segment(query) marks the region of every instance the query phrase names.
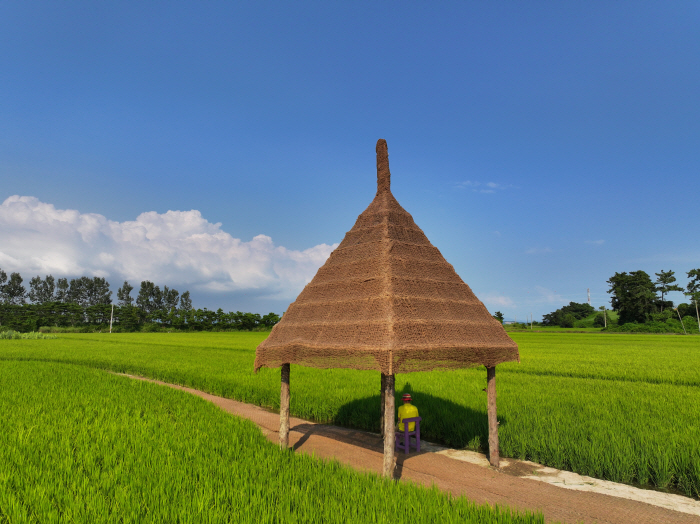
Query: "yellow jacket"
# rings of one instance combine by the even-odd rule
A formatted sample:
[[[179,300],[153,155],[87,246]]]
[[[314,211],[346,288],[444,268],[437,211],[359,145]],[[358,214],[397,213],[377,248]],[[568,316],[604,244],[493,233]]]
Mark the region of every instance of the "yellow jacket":
[[[411,418],[418,417],[419,415],[417,407],[409,403],[405,403],[398,408],[398,418],[399,422],[398,427],[398,431],[403,432],[404,430],[404,425],[401,421],[406,418]],[[409,425],[409,431],[415,431],[415,423],[410,421]]]

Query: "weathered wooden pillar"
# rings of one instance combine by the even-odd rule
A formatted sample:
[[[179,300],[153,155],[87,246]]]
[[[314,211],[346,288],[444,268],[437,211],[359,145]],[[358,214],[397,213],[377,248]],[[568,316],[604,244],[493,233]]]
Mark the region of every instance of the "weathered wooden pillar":
[[[496,392],[495,366],[493,367],[487,367],[487,386],[488,408],[489,443],[489,459],[491,466],[498,468],[500,460],[499,449],[498,424],[497,417]]]
[[[395,386],[395,377],[392,373],[385,376],[384,401],[384,451],[383,476],[393,479],[394,469],[395,431],[395,398],[394,394]]]
[[[290,364],[286,363],[281,366],[281,385],[280,408],[280,421],[279,442],[281,449],[287,449],[289,444],[289,434],[290,424],[289,417],[290,395]]]
[[[385,397],[386,379],[387,375],[382,372],[381,377],[380,408],[380,432],[383,438],[384,437],[385,419],[385,409],[386,395]]]

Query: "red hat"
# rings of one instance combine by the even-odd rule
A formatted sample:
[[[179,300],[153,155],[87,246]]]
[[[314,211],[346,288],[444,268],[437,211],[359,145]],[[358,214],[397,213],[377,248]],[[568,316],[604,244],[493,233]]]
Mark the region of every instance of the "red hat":
[[[405,402],[410,402],[412,399],[411,395],[407,393],[402,395],[402,400]]]

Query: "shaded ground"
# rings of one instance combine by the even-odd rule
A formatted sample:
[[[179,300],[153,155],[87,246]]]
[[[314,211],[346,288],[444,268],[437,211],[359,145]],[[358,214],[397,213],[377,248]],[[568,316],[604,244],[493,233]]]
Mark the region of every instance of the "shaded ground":
[[[412,481],[429,486],[433,484],[455,495],[463,495],[475,502],[504,505],[516,508],[541,511],[548,521],[560,521],[564,523],[635,524],[700,524],[700,502],[675,495],[668,495],[562,472],[526,461],[503,459],[501,471],[490,468],[482,455],[422,443],[422,452],[408,455],[397,453],[395,478]],[[290,443],[297,451],[328,459],[332,458],[358,469],[382,473],[383,446],[381,436],[363,431],[314,423],[291,417]],[[182,390],[201,397],[215,404],[225,411],[248,419],[257,424],[270,441],[278,443],[279,416],[260,407],[208,394],[194,389],[143,379]]]

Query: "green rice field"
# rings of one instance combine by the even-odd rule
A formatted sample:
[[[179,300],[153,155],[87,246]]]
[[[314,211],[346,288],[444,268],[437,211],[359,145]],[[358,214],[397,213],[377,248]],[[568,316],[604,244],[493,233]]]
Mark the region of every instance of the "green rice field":
[[[697,498],[700,491],[700,338],[692,336],[552,333],[511,333],[520,346],[521,362],[501,365],[497,369],[501,456],[526,459],[590,476],[665,490],[675,490]],[[254,349],[266,333],[229,333],[165,334],[65,334],[54,340],[0,340],[0,359],[62,362],[147,376],[275,409],[279,404],[279,370],[262,370],[257,376],[253,372]],[[410,390],[424,420],[421,428],[424,439],[455,447],[486,451],[487,435],[485,369],[412,373],[397,376],[397,397]],[[302,418],[375,431],[379,430],[379,373],[350,370],[321,370],[291,366],[292,414]]]
[[[393,482],[372,474],[361,474],[345,466],[282,450],[267,440],[252,422],[229,415],[207,402],[186,393],[85,367],[59,363],[0,360],[0,419],[4,422],[0,437],[0,523],[50,523],[55,522],[98,523],[155,523],[198,522],[206,523],[349,522],[458,522],[496,524],[543,524],[543,516],[480,505],[412,484]]]

